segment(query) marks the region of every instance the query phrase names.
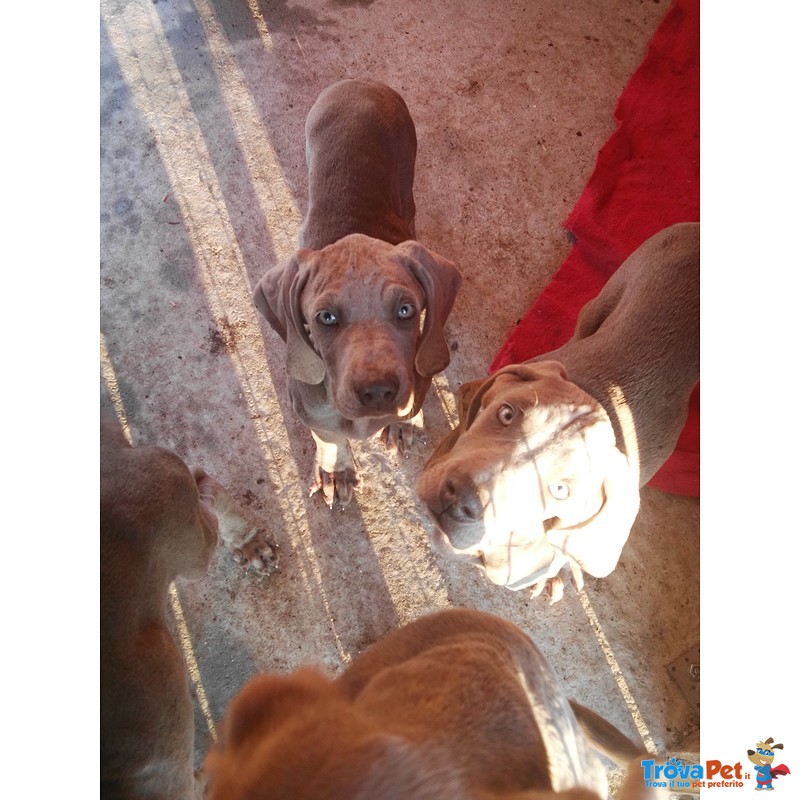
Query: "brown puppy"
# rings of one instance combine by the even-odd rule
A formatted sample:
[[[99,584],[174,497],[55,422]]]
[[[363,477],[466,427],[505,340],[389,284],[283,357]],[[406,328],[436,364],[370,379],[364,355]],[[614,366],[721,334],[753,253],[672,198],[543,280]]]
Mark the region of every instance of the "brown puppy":
[[[160,447],[131,447],[115,417],[104,416],[101,420],[100,526],[101,626],[101,795],[104,800],[138,798],[177,800],[198,797],[193,768],[194,726],[192,705],[183,658],[171,635],[167,617],[168,588],[177,575],[192,579],[205,575],[217,544],[220,527],[227,541],[239,543],[234,546],[240,562],[265,573],[276,566],[274,550],[263,533],[237,507],[230,495],[201,469],[190,470],[178,456]]]
[[[579,589],[583,571],[600,578],[614,570],[639,508],[639,488],[648,482],[674,449],[687,415],[689,397],[699,377],[699,224],[685,223],[669,227],[646,241],[617,269],[597,297],[582,309],[573,338],[561,348],[522,364],[507,366],[488,378],[466,383],[459,391],[459,426],[439,444],[418,480],[417,490],[435,524],[433,543],[446,556],[467,560],[484,570],[491,582],[514,590],[532,586],[536,595],[549,584],[552,602],[563,596],[562,568],[568,566]]]
[[[526,634],[516,626],[494,615],[467,609],[452,609],[420,618],[381,639],[358,658],[335,681],[308,667],[287,676],[263,675],[253,678],[230,704],[221,727],[220,740],[205,758],[210,800],[464,800],[568,798],[594,800],[607,797],[606,770],[592,748],[597,747],[620,763],[632,763],[623,798],[647,798],[639,760],[646,752],[597,715],[566,698],[547,662]]]
[[[348,439],[367,439],[382,431],[389,447],[402,449],[411,439],[414,427],[422,426],[421,408],[433,376],[449,365],[449,351],[442,331],[462,279],[455,265],[413,240],[414,199],[412,191],[416,150],[415,127],[402,97],[385,85],[369,81],[343,80],[323,90],[306,120],[306,149],[309,173],[309,209],[302,226],[299,251],[267,272],[254,291],[254,304],[286,343],[290,395],[294,409],[311,431],[316,444],[316,457],[309,483],[310,493],[320,490],[330,507],[336,496],[346,506],[359,484]]]

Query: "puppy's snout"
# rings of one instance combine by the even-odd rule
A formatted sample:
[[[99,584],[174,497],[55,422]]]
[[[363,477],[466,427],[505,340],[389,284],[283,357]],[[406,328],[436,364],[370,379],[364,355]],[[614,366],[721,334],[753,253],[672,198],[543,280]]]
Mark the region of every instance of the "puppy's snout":
[[[399,389],[399,385],[396,379],[387,377],[379,381],[369,382],[356,387],[356,394],[362,406],[372,409],[376,409],[393,408],[396,404],[397,397]]]
[[[441,493],[442,506],[446,514],[457,521],[466,523],[480,521],[483,516],[483,507],[476,488],[470,480],[461,480],[449,476],[443,483]]]
[[[483,520],[484,510],[477,489],[471,480],[451,476],[445,479],[440,487],[439,504],[442,510],[439,519],[443,530],[453,547],[459,550],[465,550],[477,544],[481,537],[480,525],[475,525]]]

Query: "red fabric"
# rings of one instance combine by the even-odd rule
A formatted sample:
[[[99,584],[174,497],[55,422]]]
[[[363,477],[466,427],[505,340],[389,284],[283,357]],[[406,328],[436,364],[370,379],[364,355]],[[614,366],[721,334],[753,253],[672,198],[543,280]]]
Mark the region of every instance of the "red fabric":
[[[490,372],[512,363],[519,363],[559,347],[572,336],[580,308],[600,291],[606,280],[631,253],[649,237],[671,224],[700,219],[699,176],[699,0],[675,0],[650,42],[646,56],[622,92],[615,111],[618,128],[600,150],[593,173],[564,226],[574,235],[574,248],[530,310],[510,334],[490,366]],[[675,451],[649,484],[665,491],[699,497],[700,410],[698,385],[692,395],[689,416]]]

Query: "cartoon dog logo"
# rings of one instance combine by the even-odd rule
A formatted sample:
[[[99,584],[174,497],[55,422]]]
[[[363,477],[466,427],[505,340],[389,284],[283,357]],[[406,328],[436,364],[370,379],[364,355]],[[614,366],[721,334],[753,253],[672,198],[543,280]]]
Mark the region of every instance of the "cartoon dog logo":
[[[754,764],[757,777],[757,790],[773,790],[772,779],[790,774],[789,768],[783,764],[772,766],[776,749],[784,749],[783,743],[773,743],[775,739],[771,737],[762,742],[757,742],[756,750],[747,750],[748,759]]]

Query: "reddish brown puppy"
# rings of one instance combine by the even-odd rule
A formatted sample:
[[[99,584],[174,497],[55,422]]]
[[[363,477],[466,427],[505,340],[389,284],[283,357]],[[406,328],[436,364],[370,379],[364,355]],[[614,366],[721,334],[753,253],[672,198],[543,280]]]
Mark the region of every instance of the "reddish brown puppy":
[[[594,748],[630,767],[620,799],[643,800],[654,796],[645,787],[640,762],[644,751],[599,716],[566,698],[550,666],[523,631],[501,618],[473,610],[453,609],[421,618],[387,635],[354,661],[338,679],[331,680],[315,669],[304,668],[291,675],[262,675],[252,679],[228,707],[218,743],[206,757],[210,800],[475,800],[605,800],[608,790],[606,772]]]

